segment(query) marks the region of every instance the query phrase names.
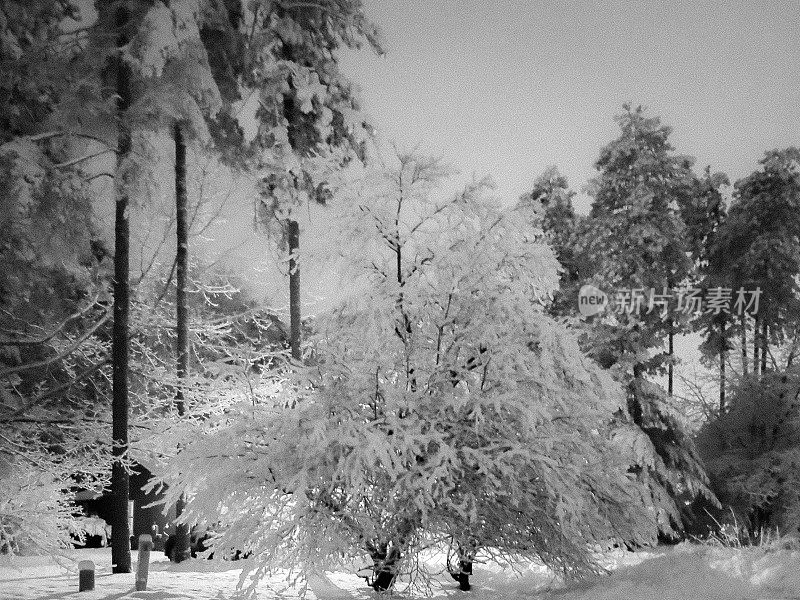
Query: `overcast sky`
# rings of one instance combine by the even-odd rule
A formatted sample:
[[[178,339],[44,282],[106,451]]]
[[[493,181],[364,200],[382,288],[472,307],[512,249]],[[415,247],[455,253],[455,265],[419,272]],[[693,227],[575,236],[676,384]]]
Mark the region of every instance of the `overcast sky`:
[[[365,0],[368,14],[384,31],[388,53],[380,59],[368,50],[343,55],[343,69],[362,87],[366,108],[384,139],[446,157],[465,174],[493,175],[501,194],[512,201],[529,188],[535,177],[551,164],[556,164],[577,190],[591,177],[599,149],[619,134],[613,119],[625,101],[644,105],[675,129],[671,139],[678,152],[697,157],[699,171],[707,164],[730,175],[732,181],[753,172],[764,150],[800,143],[800,1],[606,1],[542,2],[523,0],[464,1],[452,0]]]

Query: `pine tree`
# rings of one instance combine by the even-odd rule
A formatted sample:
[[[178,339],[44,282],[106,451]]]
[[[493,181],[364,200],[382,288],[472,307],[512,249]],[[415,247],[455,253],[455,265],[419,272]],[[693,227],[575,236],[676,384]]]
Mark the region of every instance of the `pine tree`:
[[[112,423],[112,441],[115,460],[112,464],[111,495],[113,499],[112,526],[112,569],[114,573],[129,573],[131,568],[129,512],[129,475],[124,461],[127,457],[129,417],[128,381],[130,283],[129,278],[129,197],[123,181],[118,181],[115,187],[114,308],[114,321],[112,355],[113,380]],[[120,2],[113,8],[113,26],[108,29],[115,33],[117,53],[113,60],[119,131],[117,147],[117,171],[131,157],[131,134],[126,113],[132,102],[130,69],[122,54],[131,38],[130,28],[132,19],[129,9]]]
[[[732,510],[738,522],[753,541],[759,541],[765,533],[795,531],[800,524],[800,503],[797,468],[799,432],[797,417],[800,382],[796,366],[782,372],[767,372],[760,379],[744,378],[733,388],[727,410],[702,428],[698,436],[698,446],[707,465],[715,491],[728,510]]]
[[[178,384],[175,396],[175,402],[179,416],[185,415],[185,391],[188,387],[190,347],[189,338],[189,320],[187,300],[188,274],[189,265],[188,204],[186,182],[186,145],[181,124],[175,122],[173,136],[175,147],[176,248],[176,372]],[[174,561],[180,562],[190,557],[190,542],[188,525],[184,523],[177,523]],[[181,516],[186,499],[182,498],[176,504],[176,518]]]
[[[0,11],[0,123],[0,180],[5,191],[0,202],[3,237],[0,247],[0,429],[0,553],[49,552],[71,545],[70,532],[80,533],[82,526],[69,490],[75,484],[99,491],[106,482],[109,459],[104,423],[109,420],[97,391],[109,359],[102,337],[109,319],[103,292],[108,279],[107,262],[80,167],[84,160],[58,129],[58,107],[70,93],[69,66],[77,54],[75,35],[63,33],[77,24],[77,7],[69,2],[9,2]]]
[[[786,149],[767,152],[761,162],[762,169],[735,183],[734,199],[725,226],[720,233],[717,252],[721,259],[730,265],[733,288],[761,289],[761,296],[758,310],[753,316],[755,320],[753,338],[754,346],[753,371],[763,373],[770,354],[770,343],[781,344],[786,338],[787,331],[794,330],[798,314],[796,277],[800,270],[800,252],[794,242],[800,232],[800,222],[797,211],[800,200],[800,178],[798,171],[800,152],[794,146]]]
[[[757,538],[763,529],[795,529],[798,523],[796,487],[796,402],[797,372],[793,363],[796,346],[794,338],[797,325],[797,278],[800,266],[797,211],[800,198],[800,152],[795,148],[767,152],[761,162],[764,167],[735,184],[734,200],[717,237],[714,253],[719,269],[728,276],[732,289],[760,290],[759,303],[744,307],[753,320],[753,338],[752,377],[742,377],[734,387],[724,410],[700,432],[699,443],[710,470],[715,489],[720,497],[749,528],[751,537]],[[739,323],[744,366],[746,358],[746,320]]]
[[[169,6],[161,2],[122,0],[112,3],[98,2],[98,20],[93,29],[94,46],[84,59],[87,66],[98,68],[104,74],[106,87],[115,90],[116,116],[113,122],[118,129],[116,180],[115,272],[114,389],[114,449],[116,458],[112,474],[112,494],[115,499],[113,531],[113,559],[117,573],[130,570],[130,549],[128,529],[128,476],[124,462],[127,458],[129,407],[130,275],[129,271],[130,217],[135,206],[146,205],[152,193],[152,163],[141,149],[147,146],[147,135],[160,129],[172,130],[178,122],[182,134],[194,138],[208,137],[206,119],[220,108],[219,93],[210,76],[208,62],[200,38],[200,19],[213,15],[213,3],[176,2]]]
[[[617,311],[594,319],[586,336],[588,350],[602,365],[613,368],[628,390],[628,409],[634,424],[648,435],[660,458],[657,464],[638,464],[634,469],[651,490],[649,501],[663,517],[659,519],[662,536],[671,537],[679,535],[683,527],[683,494],[690,497],[705,496],[715,502],[696,449],[670,408],[670,399],[661,388],[647,380],[647,375],[664,371],[665,366],[672,363],[673,357],[661,351],[665,340],[674,334],[677,322],[670,317],[670,306],[659,305],[654,294],[669,293],[687,279],[692,270],[686,231],[680,208],[695,191],[695,176],[692,171],[693,159],[675,154],[668,140],[671,130],[656,117],[646,117],[643,109],[624,105],[625,112],[617,118],[622,135],[601,150],[596,166],[601,174],[589,185],[594,199],[590,215],[578,241],[578,251],[591,268],[590,283],[610,293],[626,293],[625,298],[617,297]],[[641,304],[636,304],[634,295],[641,294]]]
[[[250,5],[246,14],[239,15],[243,52],[242,75],[244,85],[258,94],[260,106],[256,114],[260,126],[252,149],[262,182],[258,219],[268,230],[275,229],[281,246],[287,253],[289,266],[290,342],[292,356],[296,361],[301,359],[300,225],[296,213],[298,208],[309,201],[324,204],[329,193],[326,189],[326,171],[340,167],[363,154],[363,145],[371,132],[363,118],[351,84],[338,69],[337,52],[342,48],[358,48],[365,40],[377,51],[382,52],[377,29],[365,18],[360,0],[337,2],[328,0],[311,5],[288,2],[257,2]]]
[[[547,235],[562,268],[560,279],[560,286],[550,307],[551,312],[556,315],[566,315],[571,313],[577,301],[577,295],[581,280],[582,265],[579,260],[580,256],[575,252],[575,238],[581,226],[581,217],[575,213],[572,202],[575,192],[569,189],[567,179],[552,165],[536,179],[532,191],[520,197],[519,206],[531,205],[536,215],[534,224],[539,225]]]
[[[728,178],[722,173],[711,173],[710,167],[706,167],[703,177],[697,179],[694,193],[681,201],[680,210],[686,229],[687,239],[700,287],[705,290],[733,288],[729,259],[717,247],[721,233],[725,226],[726,208],[720,189],[724,185],[728,185]],[[719,362],[720,384],[719,411],[724,410],[727,383],[725,373],[727,354],[732,348],[729,340],[738,324],[734,321],[735,317],[730,311],[733,307],[733,303],[723,310],[706,312],[693,318],[690,325],[694,331],[703,331],[704,341],[700,348],[707,359],[714,357]]]

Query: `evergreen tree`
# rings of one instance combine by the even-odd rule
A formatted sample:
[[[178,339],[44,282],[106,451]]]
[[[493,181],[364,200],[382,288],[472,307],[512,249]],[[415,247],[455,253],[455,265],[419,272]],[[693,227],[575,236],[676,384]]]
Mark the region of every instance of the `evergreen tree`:
[[[747,324],[743,318],[739,323],[744,377],[733,387],[732,399],[718,415],[700,431],[699,444],[710,470],[715,491],[726,504],[732,507],[741,521],[748,524],[751,537],[759,537],[762,528],[784,530],[797,528],[798,504],[796,495],[797,373],[794,365],[795,343],[786,344],[785,355],[781,357],[781,344],[794,335],[797,325],[798,296],[797,281],[800,265],[800,248],[798,244],[798,202],[800,198],[800,152],[795,148],[767,152],[761,162],[764,167],[735,184],[734,200],[717,237],[712,258],[718,270],[728,276],[731,289],[761,290],[757,305],[745,306],[753,320],[752,376],[746,376]]]
[[[797,209],[800,198],[799,149],[791,148],[769,151],[761,161],[762,169],[735,183],[734,199],[725,226],[720,233],[717,252],[730,266],[733,287],[760,288],[761,294],[758,310],[754,315],[754,342],[753,371],[763,373],[770,355],[770,344],[781,344],[796,326],[798,313],[797,276],[800,271],[800,251],[796,242],[800,233],[800,220]]]
[[[800,525],[800,489],[797,466],[800,443],[800,429],[797,416],[799,407],[800,377],[795,366],[781,372],[769,371],[759,379],[751,377],[742,379],[733,389],[728,409],[702,428],[698,436],[698,446],[707,465],[714,489],[727,511],[732,510],[738,523],[745,529],[742,533],[757,542],[767,532],[795,532]]]
[[[108,267],[85,180],[80,170],[84,158],[58,129],[58,108],[70,91],[72,79],[65,75],[79,50],[76,34],[63,34],[77,26],[77,7],[68,1],[6,2],[0,11],[0,165],[0,179],[4,192],[0,201],[0,225],[3,231],[0,253],[0,434],[0,553],[46,552],[70,546],[70,535],[83,529],[69,490],[77,484],[99,491],[107,480],[109,446],[103,423],[109,420],[99,393],[109,352],[103,338],[109,318],[104,290],[108,280]]]
[[[662,350],[665,341],[675,332],[677,322],[669,315],[675,304],[659,294],[670,294],[693,273],[686,229],[680,210],[695,191],[696,179],[692,171],[693,158],[675,154],[668,140],[671,130],[656,117],[646,117],[642,108],[624,105],[625,112],[617,118],[622,135],[601,150],[596,166],[601,174],[589,186],[594,199],[590,215],[578,241],[578,251],[591,269],[590,283],[617,296],[617,310],[612,313],[595,317],[586,336],[587,349],[601,364],[614,370],[628,390],[628,409],[634,424],[649,436],[660,458],[659,464],[637,464],[634,468],[649,487],[651,496],[648,501],[663,518],[659,518],[661,533],[669,538],[679,535],[683,527],[683,494],[690,497],[705,496],[715,501],[694,445],[670,408],[670,399],[660,387],[647,380],[647,374],[662,373],[674,358]]]
[[[173,138],[175,146],[176,252],[176,371],[178,382],[175,397],[177,412],[182,417],[185,413],[185,395],[188,388],[190,349],[188,303],[187,298],[189,259],[188,204],[186,181],[186,144],[181,124],[177,121],[174,126]],[[178,523],[176,529],[176,540],[173,560],[180,562],[190,557],[190,533],[187,523]],[[186,500],[181,497],[176,504],[176,518],[181,516]]]
[[[575,213],[572,202],[575,192],[569,189],[567,179],[552,165],[536,179],[532,191],[520,197],[519,206],[530,205],[536,216],[532,225],[541,227],[548,237],[561,267],[560,284],[550,308],[553,315],[566,315],[572,313],[577,300],[577,295],[581,280],[581,264],[575,250],[575,237],[581,226],[581,217]]]
[[[130,286],[129,275],[130,225],[129,192],[126,188],[124,177],[119,177],[131,157],[132,141],[127,112],[133,100],[132,91],[131,70],[123,55],[133,35],[137,15],[123,2],[97,4],[100,26],[115,38],[115,53],[108,58],[116,104],[118,129],[117,151],[117,179],[115,183],[114,286],[114,318],[112,348],[113,389],[112,406],[112,449],[114,457],[111,478],[111,493],[113,504],[111,523],[112,531],[112,569],[114,573],[129,573],[131,568],[131,551],[129,516],[129,474],[125,463],[128,451],[129,403],[128,389]]]
[[[185,300],[188,264],[188,236],[186,182],[186,148],[188,142],[209,143],[210,137],[208,122],[223,106],[219,91],[213,79],[201,33],[204,21],[214,22],[220,10],[216,3],[183,1],[172,2],[117,2],[112,9],[107,2],[98,6],[98,20],[94,32],[97,48],[105,52],[116,78],[117,116],[116,122],[120,132],[117,150],[117,168],[115,248],[115,346],[114,362],[115,450],[119,453],[112,475],[112,493],[116,500],[114,531],[123,532],[128,526],[127,473],[122,462],[128,448],[129,392],[129,315],[131,301],[130,276],[127,264],[130,244],[129,219],[134,208],[148,205],[153,195],[152,172],[156,159],[152,154],[134,151],[149,146],[148,136],[169,130],[175,143],[176,211],[178,220],[176,269],[177,279],[178,382],[176,404],[179,413],[183,413],[188,369],[189,343]],[[128,535],[113,535],[115,569],[129,569]],[[177,523],[178,559],[188,557],[188,527],[183,523]],[[108,36],[116,36],[116,46],[109,47]]]
[[[733,289],[729,258],[719,251],[718,244],[721,233],[725,225],[726,207],[719,187],[729,184],[727,177],[721,173],[712,174],[708,166],[702,178],[697,179],[694,193],[681,201],[680,210],[686,229],[687,240],[694,263],[694,272],[698,275],[698,286],[708,294],[713,289]],[[734,307],[735,301],[718,311],[707,311],[691,319],[690,326],[696,331],[702,331],[705,338],[700,348],[706,359],[715,358],[718,362],[720,375],[719,382],[720,389],[719,410],[724,410],[726,386],[725,368],[731,346],[730,339],[735,329],[741,325],[746,317],[743,310],[740,323],[736,321],[736,316],[728,312]]]
[[[243,52],[242,79],[244,86],[258,94],[259,106],[256,115],[259,125],[252,150],[261,181],[261,200],[258,206],[258,219],[262,225],[275,233],[288,257],[290,303],[291,353],[296,362],[301,359],[300,228],[296,212],[304,203],[313,202],[324,204],[329,196],[325,181],[329,170],[339,168],[351,160],[364,157],[364,145],[371,131],[364,121],[352,85],[339,70],[337,53],[343,48],[359,48],[365,40],[377,51],[382,52],[376,28],[365,18],[360,0],[337,1],[327,0],[314,4],[264,1],[248,4],[248,12],[239,16]]]

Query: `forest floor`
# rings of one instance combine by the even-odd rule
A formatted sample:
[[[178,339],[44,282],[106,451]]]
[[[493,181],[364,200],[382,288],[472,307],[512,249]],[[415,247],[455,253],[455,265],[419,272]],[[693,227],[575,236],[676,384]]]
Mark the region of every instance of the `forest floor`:
[[[464,600],[515,600],[519,599],[570,600],[800,600],[800,550],[755,548],[744,549],[682,544],[674,547],[634,553],[615,551],[603,556],[602,561],[612,574],[568,586],[561,585],[542,567],[531,565],[514,571],[493,565],[475,565],[472,592],[460,592],[448,576],[435,578],[428,593],[438,598],[455,596]],[[178,565],[171,564],[158,552],[153,553],[147,591],[134,591],[134,574],[111,574],[110,549],[75,550],[64,557],[18,557],[0,563],[0,600],[183,600],[227,600],[235,597],[243,563],[194,559]],[[376,597],[355,574],[325,573],[309,581],[308,600],[365,600]],[[258,588],[258,600],[299,598],[298,588],[288,586],[285,574],[262,580]],[[92,559],[97,566],[95,591],[78,593],[77,560]],[[134,573],[137,557],[134,551]]]

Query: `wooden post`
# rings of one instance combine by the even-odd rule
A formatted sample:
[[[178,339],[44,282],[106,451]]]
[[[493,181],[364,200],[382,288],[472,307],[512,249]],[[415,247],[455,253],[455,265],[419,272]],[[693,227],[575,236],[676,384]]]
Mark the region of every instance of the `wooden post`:
[[[136,591],[145,591],[147,586],[150,553],[153,548],[153,543],[151,535],[147,534],[143,534],[139,536],[138,555],[138,561],[135,585]]]
[[[79,577],[79,592],[95,590],[95,565],[93,561],[89,560],[83,560],[78,563]]]

